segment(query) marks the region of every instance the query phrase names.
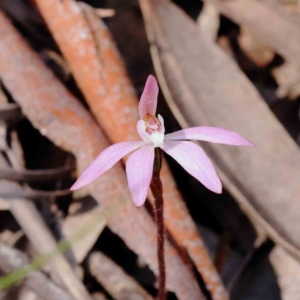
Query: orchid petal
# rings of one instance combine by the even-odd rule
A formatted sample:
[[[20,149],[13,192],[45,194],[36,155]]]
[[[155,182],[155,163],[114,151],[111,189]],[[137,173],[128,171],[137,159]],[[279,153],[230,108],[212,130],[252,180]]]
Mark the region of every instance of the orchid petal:
[[[145,86],[144,90],[140,99],[139,106],[139,113],[140,119],[143,119],[147,113],[150,113],[151,115],[155,115],[157,104],[157,99],[159,90],[157,82],[154,76],[150,75],[149,75],[147,80]]]
[[[212,191],[216,193],[221,193],[222,189],[222,185],[212,163],[205,153],[201,147],[197,145],[192,142],[186,141],[165,141],[163,146],[161,148],[168,154],[176,160],[187,172],[193,176],[198,180],[206,187]]]
[[[165,135],[165,140],[199,140],[206,141],[214,143],[218,143],[231,145],[242,146],[254,146],[254,144],[244,137],[237,133],[233,131],[221,128],[213,127],[193,127],[178,131]]]
[[[140,141],[134,142],[125,142],[119,143],[112,145],[104,150],[85,170],[77,180],[71,188],[71,190],[76,190],[92,182],[98,177],[107,171],[111,168],[124,156],[142,146],[146,142]]]
[[[135,205],[139,207],[139,206],[143,205],[146,199],[148,190],[151,180],[153,171],[154,155],[154,148],[153,144],[148,144],[143,146],[139,149],[130,155],[127,161],[126,166],[126,170],[129,188],[130,190],[132,199]]]

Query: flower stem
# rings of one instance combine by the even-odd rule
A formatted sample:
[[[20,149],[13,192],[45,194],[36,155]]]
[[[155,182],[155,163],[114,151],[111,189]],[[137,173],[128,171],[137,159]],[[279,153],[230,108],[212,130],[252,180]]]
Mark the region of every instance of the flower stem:
[[[161,149],[157,147],[155,150],[155,156],[153,170],[152,180],[150,186],[153,195],[155,200],[155,216],[157,227],[157,250],[159,269],[159,279],[158,300],[165,300],[166,298],[165,282],[166,282],[165,264],[164,255],[164,234],[163,205],[163,198],[162,183],[160,177],[160,172],[162,164],[162,160]]]

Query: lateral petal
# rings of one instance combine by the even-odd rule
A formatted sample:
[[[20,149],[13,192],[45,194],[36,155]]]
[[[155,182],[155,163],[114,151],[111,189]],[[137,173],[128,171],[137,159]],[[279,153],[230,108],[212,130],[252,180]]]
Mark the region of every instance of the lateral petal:
[[[191,142],[187,141],[165,141],[163,146],[161,148],[168,154],[176,160],[187,172],[193,176],[198,180],[206,187],[212,191],[216,193],[222,193],[222,185],[220,180],[216,172],[212,163],[206,154],[201,147]]]
[[[139,206],[143,205],[146,199],[149,186],[151,182],[153,170],[154,156],[154,148],[153,144],[146,144],[136,151],[130,155],[127,161],[126,166],[126,170],[129,188],[130,190],[132,199],[135,205],[139,207]]]
[[[254,144],[247,139],[236,132],[229,130],[221,128],[213,127],[194,127],[181,130],[165,135],[165,140],[198,140],[231,145],[242,146],[254,146]]]
[[[129,153],[133,151],[142,146],[146,142],[140,141],[134,142],[123,142],[112,145],[104,150],[85,170],[76,181],[71,188],[71,190],[76,190],[92,182],[98,177],[107,171],[123,157]]]

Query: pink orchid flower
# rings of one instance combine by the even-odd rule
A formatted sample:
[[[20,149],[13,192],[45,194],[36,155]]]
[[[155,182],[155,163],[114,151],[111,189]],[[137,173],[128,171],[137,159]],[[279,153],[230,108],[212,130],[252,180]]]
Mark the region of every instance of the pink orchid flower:
[[[126,170],[129,188],[133,202],[137,206],[143,205],[146,199],[152,176],[154,159],[154,148],[159,147],[173,158],[189,173],[202,183],[207,188],[216,193],[221,193],[222,189],[222,185],[212,163],[201,147],[187,140],[198,140],[238,146],[254,146],[251,142],[242,136],[235,132],[221,128],[211,127],[194,127],[181,130],[165,135],[164,121],[161,115],[155,116],[157,104],[157,99],[159,90],[156,80],[151,74],[147,80],[139,105],[139,113],[140,119],[137,123],[137,131],[141,138],[141,141],[125,142],[117,143],[104,150],[86,169],[71,188],[71,190],[76,190],[90,183],[107,171],[123,157],[132,152],[126,163]]]

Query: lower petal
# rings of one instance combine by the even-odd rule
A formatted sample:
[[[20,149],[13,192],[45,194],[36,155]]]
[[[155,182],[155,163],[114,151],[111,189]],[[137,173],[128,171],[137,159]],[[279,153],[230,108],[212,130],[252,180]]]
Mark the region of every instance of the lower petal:
[[[104,150],[85,170],[71,188],[71,190],[76,190],[90,183],[107,171],[120,160],[124,156],[142,146],[146,142],[140,141],[134,142],[125,142],[119,143],[112,145]]]
[[[126,170],[128,181],[129,188],[131,193],[132,200],[137,207],[143,205],[146,199],[149,186],[151,182],[153,170],[154,156],[154,148],[153,144],[148,144],[143,146],[139,149],[130,155],[127,161],[126,166]]]
[[[222,193],[222,185],[220,180],[216,172],[212,163],[201,147],[191,142],[187,141],[165,141],[163,146],[161,148],[168,154],[176,160],[187,172],[193,176],[198,180],[206,187],[212,191],[216,193]]]

